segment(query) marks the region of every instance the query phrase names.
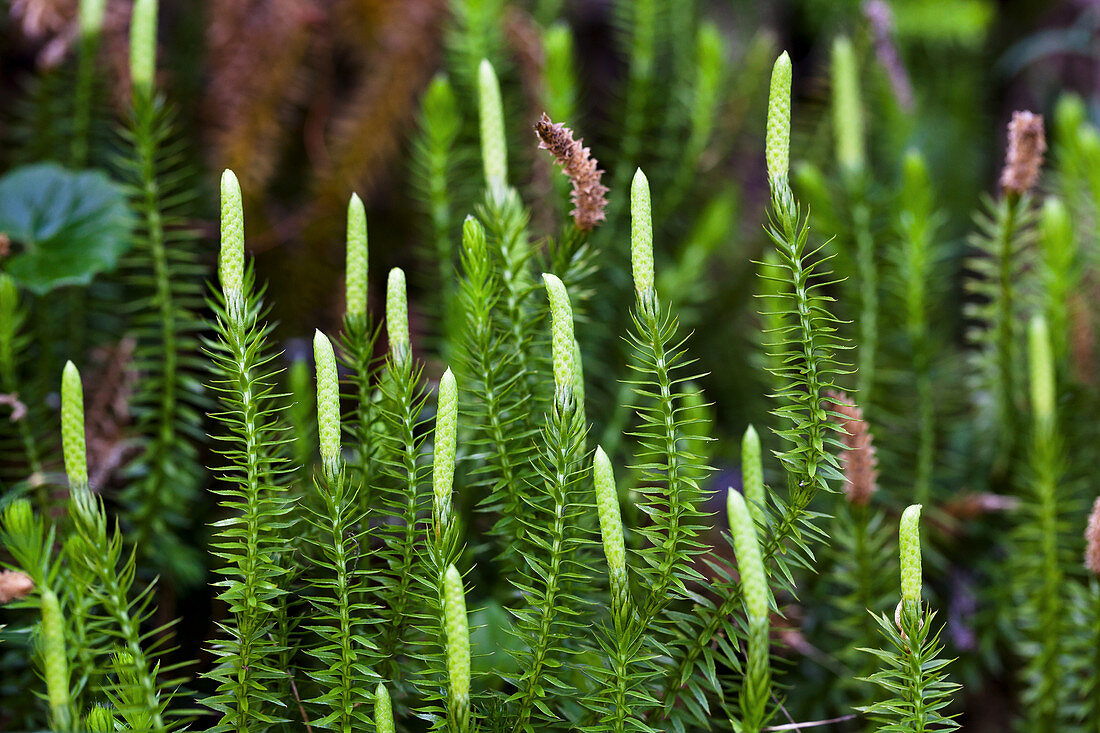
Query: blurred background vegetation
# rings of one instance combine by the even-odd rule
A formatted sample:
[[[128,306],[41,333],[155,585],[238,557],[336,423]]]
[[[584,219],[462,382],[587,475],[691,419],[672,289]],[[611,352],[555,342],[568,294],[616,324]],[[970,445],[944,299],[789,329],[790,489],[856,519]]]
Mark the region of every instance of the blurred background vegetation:
[[[314,327],[336,333],[342,315],[345,208],[351,191],[364,198],[370,230],[372,303],[376,307],[391,265],[409,271],[413,342],[437,378],[447,357],[447,308],[458,228],[481,188],[473,80],[478,60],[489,57],[502,78],[509,129],[512,177],[533,212],[531,233],[548,237],[564,206],[566,183],[537,145],[531,126],[543,111],[572,127],[600,162],[611,190],[608,221],[591,236],[601,262],[597,297],[583,298],[586,374],[623,374],[623,329],[633,294],[629,276],[625,193],[635,167],[645,169],[654,191],[658,288],[694,333],[692,345],[720,438],[710,449],[717,489],[736,481],[737,443],[746,423],[767,421],[769,381],[761,371],[755,277],[767,243],[761,220],[767,195],[762,144],[769,69],[779,49],[788,49],[795,66],[793,182],[811,210],[816,232],[833,236],[842,275],[851,240],[834,150],[831,61],[836,37],[849,37],[857,61],[867,153],[869,228],[885,253],[896,239],[904,151],[918,148],[928,162],[939,219],[935,333],[955,352],[966,342],[964,264],[977,201],[996,187],[1010,113],[1025,108],[1051,117],[1061,95],[1076,92],[1089,119],[1100,118],[1100,4],[1083,0],[1040,2],[972,0],[769,1],[636,0],[163,0],[161,7],[157,86],[175,110],[173,153],[196,198],[184,226],[202,235],[188,245],[207,273],[213,273],[217,237],[216,182],[223,167],[237,171],[245,196],[247,238],[291,364],[302,362]],[[97,50],[86,149],[74,150],[73,110],[79,39],[76,0],[11,0],[0,20],[0,110],[3,169],[52,160],[70,168],[117,168],[117,128],[130,100],[127,0],[107,0],[103,34]],[[110,412],[126,381],[109,370],[120,349],[119,285],[110,259],[75,284],[46,268],[44,291],[63,294],[38,307],[33,350],[43,409],[56,409],[54,376],[76,347],[98,355],[102,435],[126,439],[126,405]],[[1010,673],[968,589],[981,570],[941,560],[947,640],[967,687],[967,730],[1003,730]],[[907,397],[908,356],[891,343],[901,317],[888,271],[883,277],[879,383],[862,401],[880,440],[884,496],[892,507],[908,503]],[[820,703],[812,684],[831,685],[836,671],[819,659],[812,611],[786,638],[805,686],[790,693],[793,716],[836,714],[836,701]],[[614,381],[592,377],[589,414],[610,452],[628,420]],[[162,594],[178,590],[182,652],[197,657],[211,601],[193,585],[165,583]],[[945,432],[940,446],[951,490],[999,488],[971,480],[966,463],[973,431]],[[953,415],[952,386],[960,371],[947,364],[938,373],[943,415]],[[955,557],[988,533],[953,543]],[[841,300],[840,315],[851,319],[854,303]],[[447,181],[445,203],[434,184]]]

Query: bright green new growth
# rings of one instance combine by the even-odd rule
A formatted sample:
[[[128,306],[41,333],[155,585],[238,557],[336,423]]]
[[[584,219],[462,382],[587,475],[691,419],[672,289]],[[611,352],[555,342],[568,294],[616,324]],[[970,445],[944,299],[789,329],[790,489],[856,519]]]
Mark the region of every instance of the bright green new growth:
[[[78,489],[87,487],[88,479],[86,455],[83,393],[80,373],[72,362],[68,360],[63,371],[61,420],[62,442],[66,472],[71,488]]]
[[[757,535],[756,526],[744,497],[736,489],[730,488],[727,495],[727,508],[736,557],[741,575],[746,611],[751,624],[768,620],[768,593],[767,580]]]
[[[597,446],[593,459],[593,477],[598,515],[601,532],[603,550],[607,561],[612,585],[612,590],[616,601],[625,600],[627,589],[627,574],[622,521],[612,464],[602,447]]]
[[[579,342],[574,338],[574,344],[573,357],[575,366],[574,397],[579,406],[583,411],[585,402],[585,388],[583,358]]]
[[[390,270],[387,286],[386,311],[386,322],[391,359],[398,365],[404,364],[410,354],[411,350],[405,273],[402,269],[396,267]]]
[[[231,318],[236,318],[243,300],[244,262],[244,227],[242,193],[237,177],[231,170],[225,169],[221,179],[221,246],[218,259],[219,277],[228,312]]]
[[[95,705],[87,715],[85,720],[85,724],[88,730],[92,733],[114,733],[116,729],[116,721],[109,709],[101,705]]]
[[[102,29],[106,6],[106,0],[81,0],[79,7],[79,14],[78,18],[79,30],[82,37],[98,35]]]
[[[922,582],[922,562],[919,529],[919,522],[922,505],[915,504],[908,507],[903,513],[900,521],[899,532],[899,543],[901,574],[901,594],[903,602],[910,602],[919,603],[921,598]]]
[[[789,167],[792,67],[788,54],[785,50],[775,62],[771,76],[765,147],[768,178],[774,196],[778,188],[785,187],[787,180]],[[777,183],[782,180],[782,186]]]
[[[131,17],[130,44],[130,67],[131,79],[135,92],[147,98],[151,98],[156,62],[158,0],[135,0]]]
[[[458,391],[455,377],[449,367],[440,379],[434,439],[433,462],[433,476],[434,510],[436,520],[441,523],[448,521],[451,513],[451,499],[454,479],[457,441]]]
[[[742,444],[742,482],[744,490],[744,496],[750,513],[758,526],[765,522],[763,508],[766,502],[765,490],[763,478],[762,458],[760,438],[754,427],[750,424],[743,435]]]
[[[573,392],[576,381],[577,366],[574,359],[574,328],[572,311],[567,291],[561,280],[553,274],[544,273],[542,277],[548,294],[551,318],[553,371],[556,389],[559,401],[571,402],[574,396]]]
[[[70,701],[70,685],[68,661],[65,645],[65,623],[57,595],[50,588],[42,588],[41,593],[41,630],[40,637],[41,651],[48,698],[55,730],[67,730],[71,722]]]
[[[640,302],[647,303],[653,297],[654,278],[653,240],[651,198],[649,184],[644,172],[640,168],[636,171],[631,185],[630,198],[631,228],[631,259],[635,290]]]
[[[1055,363],[1062,363],[1066,355],[1068,335],[1071,329],[1069,302],[1077,291],[1080,283],[1080,274],[1078,266],[1078,247],[1068,207],[1060,198],[1052,196],[1045,200],[1040,214],[1039,231],[1039,241],[1042,264],[1041,270],[1043,313],[1047,321]]]
[[[339,391],[336,362],[333,346],[326,335],[317,329],[314,339],[314,351],[316,374],[318,428],[321,458],[326,478],[329,482],[335,482],[340,472],[341,454],[341,425]]]
[[[376,687],[374,705],[374,720],[376,733],[395,733],[395,724],[389,692],[383,684],[379,683]]]
[[[746,610],[748,645],[745,666],[745,675],[740,697],[742,733],[757,733],[763,727],[770,693],[771,675],[769,653],[769,593],[766,574],[754,519],[743,496],[731,487],[727,496],[727,509]]]
[[[839,36],[834,41],[832,52],[832,84],[833,120],[837,163],[845,174],[857,174],[863,171],[865,163],[863,120],[859,82],[859,73],[851,41],[846,36]]]
[[[464,718],[469,705],[470,677],[470,642],[465,598],[462,577],[453,564],[447,567],[444,579],[444,596],[442,600],[444,615],[444,624],[446,639],[446,661],[448,674],[450,703],[453,707],[452,712],[459,721]]]
[[[367,225],[364,204],[358,195],[353,193],[349,201],[347,219],[346,254],[345,310],[349,317],[360,321],[365,320],[367,313],[368,263],[368,240]]]
[[[507,185],[507,157],[501,96],[498,79],[492,65],[487,59],[483,59],[479,65],[478,78],[481,146],[486,186],[490,193],[502,192]]]
[[[1030,394],[1036,429],[1045,435],[1054,428],[1056,394],[1054,368],[1046,319],[1040,315],[1034,315],[1030,323],[1029,338]]]

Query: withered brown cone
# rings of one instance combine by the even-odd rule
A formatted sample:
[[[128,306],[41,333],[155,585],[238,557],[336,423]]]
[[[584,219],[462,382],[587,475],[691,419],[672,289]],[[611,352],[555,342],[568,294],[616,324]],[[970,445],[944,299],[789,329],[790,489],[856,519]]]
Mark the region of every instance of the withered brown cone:
[[[574,140],[572,130],[561,123],[554,123],[544,112],[534,127],[540,142],[538,147],[549,151],[572,182],[571,199],[574,205],[571,214],[579,230],[590,231],[605,219],[605,208],[608,202],[605,196],[609,189],[601,183],[603,172],[598,166],[598,161],[591,156],[590,149],[582,146],[583,140]]]

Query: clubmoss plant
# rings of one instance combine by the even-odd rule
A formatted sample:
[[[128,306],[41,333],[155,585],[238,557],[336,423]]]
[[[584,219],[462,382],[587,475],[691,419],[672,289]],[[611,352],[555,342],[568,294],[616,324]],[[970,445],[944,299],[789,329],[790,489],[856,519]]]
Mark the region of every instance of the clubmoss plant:
[[[235,175],[227,169],[221,179],[221,247],[218,260],[221,291],[214,294],[215,335],[204,343],[213,364],[211,387],[222,405],[216,416],[224,431],[219,451],[225,463],[221,471],[225,484],[218,492],[227,516],[218,522],[212,551],[224,564],[215,583],[230,612],[219,639],[210,649],[219,662],[209,674],[216,684],[215,692],[202,701],[221,715],[213,731],[239,731],[268,726],[280,721],[284,703],[276,697],[277,686],[286,674],[275,665],[278,649],[271,636],[277,620],[273,611],[285,591],[286,566],[280,560],[286,549],[284,533],[292,524],[281,478],[287,470],[283,453],[282,413],[286,408],[274,393],[276,374],[271,365],[274,357],[265,347],[271,326],[262,323],[263,305],[252,287],[252,272],[244,267],[244,226],[241,191]]]
[[[377,428],[378,415],[376,395],[376,385],[379,369],[374,353],[379,331],[368,308],[369,251],[367,222],[363,202],[357,194],[351,194],[347,215],[345,292],[345,310],[339,355],[348,372],[346,389],[354,407],[342,424],[353,450],[353,459],[348,467],[349,476],[358,486],[359,510],[365,516],[372,506],[372,499],[381,469],[379,461],[380,439]]]
[[[981,325],[972,332],[978,355],[976,369],[982,388],[993,396],[982,420],[997,436],[992,463],[992,474],[1001,481],[1009,473],[1017,458],[1022,422],[1021,413],[1022,389],[1020,346],[1025,340],[1022,331],[1022,302],[1021,283],[1028,264],[1026,254],[1033,235],[1034,214],[1030,193],[1038,178],[1046,148],[1042,117],[1026,111],[1017,111],[1009,126],[1007,155],[1001,178],[1001,194],[996,202],[985,200],[985,210],[978,219],[979,232],[970,242],[980,253],[970,261],[969,267],[976,275],[968,286],[983,304],[975,307],[972,314]]]
[[[775,418],[784,425],[776,431],[787,447],[777,454],[787,478],[788,498],[774,497],[774,517],[769,522],[771,532],[763,547],[764,562],[779,565],[770,577],[782,585],[794,566],[813,567],[809,543],[820,536],[807,509],[816,494],[832,490],[830,484],[841,479],[833,451],[841,448],[824,408],[824,390],[833,386],[832,378],[845,370],[835,355],[845,344],[836,334],[836,319],[829,311],[827,297],[819,292],[825,277],[816,250],[807,247],[809,223],[801,215],[788,183],[791,65],[786,52],[776,60],[772,75],[765,153],[772,196],[771,216],[767,231],[777,248],[780,287],[775,307],[776,317],[790,324],[777,333],[778,340],[770,346],[775,372]],[[666,717],[685,693],[700,694],[704,683],[693,673],[700,663],[710,664],[709,644],[720,629],[729,629],[727,619],[740,607],[741,583],[731,580],[723,586],[720,603],[700,606],[693,622],[694,627],[665,680],[664,707]],[[704,711],[695,713],[700,725],[707,718]]]
[[[125,262],[125,277],[138,296],[130,331],[135,337],[134,366],[146,375],[130,407],[137,416],[142,449],[131,462],[128,470],[141,478],[128,486],[123,497],[129,508],[127,538],[160,569],[186,586],[200,582],[201,560],[180,537],[190,528],[189,511],[197,497],[203,475],[196,442],[181,438],[202,433],[201,419],[210,406],[202,394],[197,358],[202,321],[197,314],[203,307],[202,297],[199,237],[189,222],[195,215],[189,183],[192,174],[181,152],[176,110],[155,87],[158,0],[135,2],[130,31],[130,70],[132,91],[127,118],[121,132],[125,154],[118,157],[119,174],[128,186],[131,204],[138,218],[132,250]]]
[[[923,156],[917,150],[908,150],[902,164],[901,204],[897,225],[903,241],[894,265],[901,274],[902,285],[898,290],[904,296],[904,319],[907,344],[916,382],[918,424],[914,497],[921,503],[931,498],[935,463],[935,446],[937,437],[933,374],[935,346],[931,325],[934,272],[943,255],[937,232],[943,217],[934,209],[933,188]]]
[[[920,505],[911,505],[902,515],[899,530],[899,551],[901,562],[901,599],[893,618],[884,613],[876,618],[886,644],[884,649],[864,649],[875,657],[880,669],[867,679],[881,688],[886,699],[860,710],[883,729],[915,733],[952,730],[959,727],[957,722],[943,712],[950,702],[951,693],[959,687],[946,679],[946,668],[951,661],[940,658],[939,630],[933,630],[934,613],[922,604],[921,548],[919,531]]]
[[[599,730],[623,731],[643,729],[646,711],[656,707],[657,702],[645,687],[651,675],[647,667],[648,653],[644,646],[645,627],[637,612],[630,588],[623,525],[613,468],[610,459],[601,447],[596,446],[592,467],[596,509],[599,521],[602,552],[606,561],[610,586],[610,619],[599,625],[599,647],[608,657],[608,665],[596,668],[596,685],[584,705],[596,713]]]
[[[389,345],[386,364],[381,379],[382,400],[380,414],[383,427],[382,472],[386,480],[378,499],[385,512],[397,520],[380,528],[384,544],[383,625],[379,652],[385,663],[382,676],[390,681],[396,691],[403,693],[409,680],[401,672],[401,658],[409,649],[412,640],[414,615],[423,609],[416,608],[416,586],[414,577],[419,536],[418,519],[426,501],[423,482],[427,467],[422,460],[422,445],[426,435],[420,430],[422,409],[427,396],[423,383],[423,368],[412,356],[405,275],[401,269],[393,268],[389,273],[386,300],[386,326]]]
[[[310,653],[320,668],[312,674],[321,686],[321,694],[313,701],[323,712],[316,724],[349,733],[365,723],[367,690],[378,678],[367,669],[373,647],[357,630],[375,611],[359,601],[359,591],[363,583],[362,572],[357,569],[357,547],[367,540],[359,526],[359,512],[354,491],[348,487],[343,461],[338,381],[334,349],[328,338],[318,330],[313,338],[317,381],[317,416],[322,472],[316,483],[320,508],[311,520],[316,529],[316,558],[309,599],[314,610],[304,627],[318,635],[321,642],[310,649]]]
[[[577,366],[573,360],[574,331],[573,315],[568,293],[559,278],[547,272],[543,277],[549,302],[551,325],[555,395],[545,419],[540,452],[535,466],[539,481],[523,496],[523,553],[527,566],[511,583],[525,597],[525,607],[516,610],[516,633],[523,645],[517,655],[519,674],[510,700],[515,704],[515,731],[535,730],[552,716],[544,699],[568,688],[553,671],[564,663],[573,652],[566,640],[578,627],[576,617],[580,611],[571,587],[588,577],[581,518],[590,505],[585,501],[581,481],[585,456],[581,446],[585,432],[574,389]]]
[[[148,656],[162,641],[154,642],[147,651],[142,627],[155,609],[151,605],[153,586],[149,585],[135,593],[131,590],[137,573],[133,554],[123,555],[123,536],[117,531],[109,533],[107,515],[100,498],[92,494],[88,484],[82,382],[76,366],[68,362],[63,372],[61,422],[64,456],[70,491],[70,516],[77,538],[65,545],[70,562],[84,566],[82,576],[94,578],[90,591],[100,610],[93,612],[89,623],[105,632],[109,644],[121,649],[115,656],[115,680],[108,688],[118,711],[126,720],[142,720],[142,728],[151,731],[166,731],[170,729],[164,714],[172,699],[171,687],[179,680],[158,680],[158,675],[170,673],[172,669],[161,669],[155,659]]]
[[[1021,675],[1028,689],[1023,697],[1031,727],[1039,731],[1057,731],[1064,726],[1067,707],[1060,661],[1065,653],[1066,600],[1064,560],[1064,542],[1061,537],[1065,498],[1065,471],[1062,442],[1056,410],[1057,394],[1055,370],[1048,328],[1044,318],[1037,314],[1030,322],[1028,342],[1028,378],[1032,419],[1032,442],[1030,456],[1031,491],[1023,506],[1023,521],[1017,530],[1013,576],[1016,581],[1017,622],[1023,634],[1021,653],[1026,663]]]

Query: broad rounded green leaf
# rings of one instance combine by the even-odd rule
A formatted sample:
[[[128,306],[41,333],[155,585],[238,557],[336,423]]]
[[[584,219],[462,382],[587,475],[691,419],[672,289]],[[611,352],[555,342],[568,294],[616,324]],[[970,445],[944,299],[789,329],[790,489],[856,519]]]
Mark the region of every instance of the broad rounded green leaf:
[[[130,246],[133,220],[124,191],[105,174],[97,170],[70,171],[51,163],[17,168],[0,178],[0,231],[18,245],[17,252],[5,262],[5,270],[24,287],[40,295],[63,285],[86,285],[99,273],[114,270],[119,258]]]

